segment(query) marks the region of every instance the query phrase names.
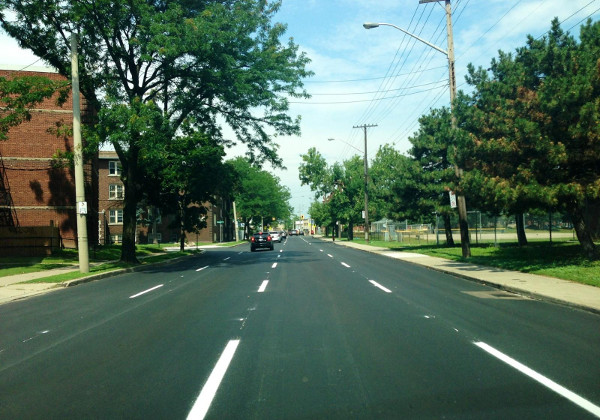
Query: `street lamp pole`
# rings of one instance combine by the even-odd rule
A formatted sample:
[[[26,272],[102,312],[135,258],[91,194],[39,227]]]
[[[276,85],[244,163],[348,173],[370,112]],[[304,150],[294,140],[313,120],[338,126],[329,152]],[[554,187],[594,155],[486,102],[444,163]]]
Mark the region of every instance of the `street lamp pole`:
[[[389,26],[394,28],[446,55],[448,59],[451,109],[452,111],[456,94],[455,61],[454,53],[450,0],[444,0],[445,4],[447,27],[448,50],[446,51],[401,28],[393,24],[387,23],[363,23],[364,29],[372,29],[381,26]],[[469,238],[466,202],[463,192],[458,192],[457,197],[457,204],[459,216],[459,221],[461,237],[462,255],[466,258],[471,256]],[[456,177],[461,178],[464,171],[455,164],[454,166]],[[451,119],[453,129],[456,129],[456,120],[453,113]],[[419,0],[420,4],[432,2],[437,2],[442,0]]]

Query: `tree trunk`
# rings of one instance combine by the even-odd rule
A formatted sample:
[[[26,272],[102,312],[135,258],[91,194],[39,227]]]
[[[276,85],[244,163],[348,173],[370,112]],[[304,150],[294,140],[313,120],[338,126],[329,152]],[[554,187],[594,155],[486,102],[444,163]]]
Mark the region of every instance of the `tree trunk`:
[[[158,241],[157,224],[158,226],[157,219],[158,210],[155,206],[151,206],[150,208],[152,221],[152,230],[154,235],[153,240],[153,244],[158,245]]]
[[[180,250],[182,253],[185,249],[185,232],[184,211],[183,198],[184,197],[180,196],[178,207],[180,223]]]
[[[591,233],[588,228],[585,219],[582,209],[577,208],[569,213],[570,214],[577,237],[580,244],[583,252],[585,256],[591,259],[596,259],[600,258],[600,254],[593,241]]]
[[[519,246],[526,246],[527,244],[527,240],[525,230],[524,218],[524,214],[520,213],[515,215],[518,241]]]
[[[455,245],[452,233],[451,223],[450,218],[450,214],[443,214],[444,226],[446,241],[447,245],[452,247],[455,246]]]
[[[353,241],[353,224],[352,220],[350,220],[348,226],[348,239],[349,241]]]
[[[125,185],[123,216],[123,231],[122,242],[121,261],[126,263],[139,264],[135,254],[136,248],[135,242],[136,230],[137,189],[136,178],[138,154],[137,148],[133,147],[128,151],[127,162],[125,176],[123,180]]]

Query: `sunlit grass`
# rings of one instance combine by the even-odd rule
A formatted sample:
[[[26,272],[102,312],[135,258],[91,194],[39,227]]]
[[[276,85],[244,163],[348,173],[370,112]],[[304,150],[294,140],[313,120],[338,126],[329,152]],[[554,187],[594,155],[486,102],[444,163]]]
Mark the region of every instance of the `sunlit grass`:
[[[371,241],[369,245],[384,247],[397,250],[414,252],[447,259],[500,268],[554,277],[600,287],[600,261],[590,260],[583,255],[579,243],[571,241],[563,241],[550,243],[546,241],[531,241],[528,245],[521,247],[513,242],[507,243],[500,243],[497,248],[489,244],[478,245],[471,244],[471,257],[467,259],[463,258],[460,244],[454,247],[445,247],[447,246],[409,244],[403,245],[397,242]],[[359,243],[366,243],[361,239],[353,241]]]

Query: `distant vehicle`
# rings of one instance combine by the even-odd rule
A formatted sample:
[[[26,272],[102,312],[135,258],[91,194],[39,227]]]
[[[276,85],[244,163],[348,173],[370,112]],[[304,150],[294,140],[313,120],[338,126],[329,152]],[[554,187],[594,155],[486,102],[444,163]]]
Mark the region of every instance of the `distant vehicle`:
[[[269,233],[271,237],[273,242],[276,242],[281,243],[282,238],[279,231],[270,231]]]
[[[289,235],[292,236],[297,235],[299,234],[298,230],[294,229],[293,229],[289,231]]]
[[[298,231],[299,233],[297,234],[304,236],[305,232],[304,234],[304,230],[300,230]]]
[[[259,232],[253,234],[250,241],[251,245],[251,252],[255,252],[259,248],[266,248],[272,250],[274,249],[273,241],[271,235],[267,232]]]
[[[280,235],[284,240],[287,236],[287,233],[284,229],[283,231],[280,231]]]

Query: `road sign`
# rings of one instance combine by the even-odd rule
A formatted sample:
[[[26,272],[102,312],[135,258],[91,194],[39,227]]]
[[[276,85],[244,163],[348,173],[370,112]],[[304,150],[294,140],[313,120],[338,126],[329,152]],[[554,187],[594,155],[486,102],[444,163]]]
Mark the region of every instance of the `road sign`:
[[[451,191],[449,191],[450,202],[451,208],[456,208],[457,206],[456,195]]]
[[[220,224],[224,224],[224,221],[223,220],[219,220],[215,223]]]

